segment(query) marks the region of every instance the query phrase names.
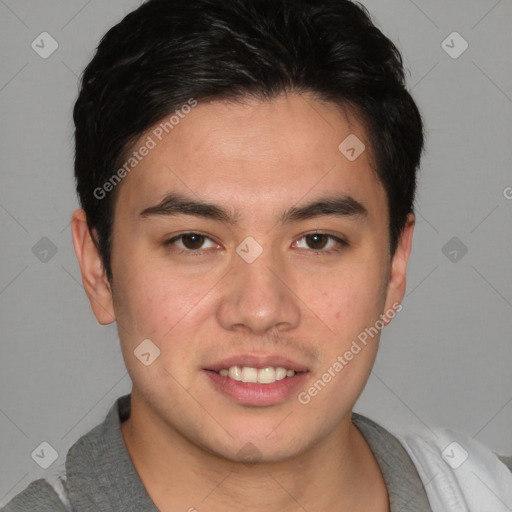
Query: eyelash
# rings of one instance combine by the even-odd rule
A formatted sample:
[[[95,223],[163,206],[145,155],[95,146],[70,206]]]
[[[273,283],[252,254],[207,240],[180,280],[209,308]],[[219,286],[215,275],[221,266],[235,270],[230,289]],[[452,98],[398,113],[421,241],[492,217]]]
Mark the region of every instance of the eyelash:
[[[314,235],[327,236],[330,240],[334,240],[338,245],[335,249],[326,250],[322,249],[309,249],[309,251],[318,254],[323,253],[328,255],[338,253],[344,248],[349,246],[350,244],[344,240],[332,234],[321,232],[310,232],[301,236],[298,240],[301,240],[308,236]],[[177,241],[183,238],[183,236],[192,234],[202,236],[206,239],[215,242],[210,237],[199,232],[190,231],[192,232],[184,232],[169,239],[164,242],[164,246],[168,247],[173,245]],[[179,249],[174,251],[178,254],[190,256],[202,256],[209,249]]]

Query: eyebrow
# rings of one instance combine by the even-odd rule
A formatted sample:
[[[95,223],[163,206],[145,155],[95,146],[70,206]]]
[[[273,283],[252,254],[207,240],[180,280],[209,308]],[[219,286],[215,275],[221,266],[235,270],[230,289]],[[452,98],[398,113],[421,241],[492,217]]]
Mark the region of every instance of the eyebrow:
[[[368,217],[368,210],[364,205],[352,197],[344,195],[337,195],[317,199],[303,206],[293,206],[280,215],[279,222],[283,224],[325,216],[333,216],[349,218],[356,220],[362,220]],[[240,217],[238,212],[234,214],[220,206],[208,202],[192,199],[177,193],[170,193],[163,198],[159,204],[144,209],[139,213],[142,218],[153,216],[167,216],[190,215],[235,225]]]

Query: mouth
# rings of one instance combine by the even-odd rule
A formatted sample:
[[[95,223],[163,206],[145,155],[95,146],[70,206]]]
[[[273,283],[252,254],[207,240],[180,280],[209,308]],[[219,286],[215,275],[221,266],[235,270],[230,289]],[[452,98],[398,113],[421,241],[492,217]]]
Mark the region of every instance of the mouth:
[[[254,367],[233,365],[228,368],[223,368],[217,371],[213,370],[206,370],[214,372],[223,377],[226,377],[234,381],[246,383],[271,384],[284,379],[290,378],[298,374],[305,373],[304,371],[298,371],[280,366],[275,367],[269,366],[262,368],[258,368]]]
[[[208,377],[208,381],[212,384],[214,390],[242,405],[263,406],[274,405],[287,400],[298,391],[299,387],[303,387],[310,373],[307,367],[285,358],[273,356],[264,357],[246,356],[239,356],[224,360],[203,369],[203,373]]]

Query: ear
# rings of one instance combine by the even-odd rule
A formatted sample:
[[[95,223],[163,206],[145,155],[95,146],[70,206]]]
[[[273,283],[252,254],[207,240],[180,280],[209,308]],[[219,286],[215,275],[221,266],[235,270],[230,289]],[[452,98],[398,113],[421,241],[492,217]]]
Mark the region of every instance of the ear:
[[[387,287],[385,306],[384,312],[394,309],[392,305],[401,303],[405,294],[406,286],[406,275],[408,262],[411,251],[413,234],[415,223],[415,216],[411,212],[407,217],[406,223],[399,239],[395,253],[392,259],[389,279]],[[392,320],[385,315],[383,321],[387,324]]]
[[[95,245],[88,227],[84,209],[79,209],[72,213],[71,229],[74,247],[81,271],[83,285],[90,302],[94,314],[98,322],[103,325],[109,324],[115,321],[112,293],[110,285],[106,276],[106,272],[104,268],[103,262]]]

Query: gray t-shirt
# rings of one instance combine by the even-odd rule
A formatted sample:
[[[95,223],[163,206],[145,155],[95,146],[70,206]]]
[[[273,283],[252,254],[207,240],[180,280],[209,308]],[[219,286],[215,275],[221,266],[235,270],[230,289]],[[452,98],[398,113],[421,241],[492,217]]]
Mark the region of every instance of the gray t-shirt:
[[[125,395],[116,400],[103,422],[81,437],[69,450],[66,459],[66,467],[64,489],[70,504],[67,508],[59,498],[53,487],[44,479],[34,481],[11,501],[1,512],[65,512],[69,510],[76,512],[158,512],[141,481],[131,460],[122,436],[120,424],[130,416],[130,395]],[[391,512],[431,512],[427,496],[414,464],[398,440],[382,427],[366,417],[353,413],[353,422],[366,439],[379,465],[387,487],[390,500]]]

